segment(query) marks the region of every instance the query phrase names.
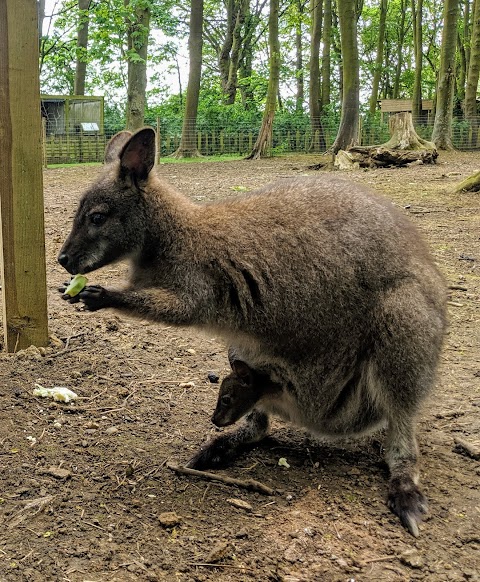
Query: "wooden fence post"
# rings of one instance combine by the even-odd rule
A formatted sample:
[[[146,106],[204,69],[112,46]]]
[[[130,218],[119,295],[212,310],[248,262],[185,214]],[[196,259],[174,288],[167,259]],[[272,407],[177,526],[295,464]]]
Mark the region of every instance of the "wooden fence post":
[[[42,162],[42,135],[38,62],[37,8],[35,0],[1,0],[0,5],[0,128],[0,146],[2,153],[0,160],[1,265],[2,269],[3,319],[6,349],[11,352],[33,345],[46,345],[48,341],[43,191]]]
[[[160,117],[157,117],[156,124],[156,164],[160,164],[161,154],[161,130]]]

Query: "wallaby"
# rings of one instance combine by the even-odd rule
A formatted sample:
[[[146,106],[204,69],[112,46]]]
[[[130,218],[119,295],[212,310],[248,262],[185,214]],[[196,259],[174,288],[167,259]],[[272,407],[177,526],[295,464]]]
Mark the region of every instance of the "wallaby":
[[[335,437],[359,435],[387,424],[386,458],[390,471],[388,504],[411,533],[418,536],[418,524],[426,510],[426,501],[418,486],[418,448],[414,430],[419,406],[432,388],[446,323],[446,292],[444,282],[417,230],[395,206],[361,186],[331,175],[283,179],[244,196],[208,204],[195,204],[159,179],[153,169],[155,157],[155,133],[148,127],[133,134],[122,132],[113,137],[107,146],[103,171],[81,199],[71,231],[57,258],[70,274],[87,273],[120,259],[129,258],[131,266],[128,286],[121,290],[88,285],[77,297],[91,311],[106,308],[168,324],[196,326],[220,335],[235,349],[235,358],[282,387],[281,416],[315,433]],[[234,456],[244,444],[261,440],[268,431],[268,413],[254,409],[238,429],[220,435],[191,458],[190,466],[210,467]]]
[[[233,371],[222,380],[215,410],[211,420],[217,427],[224,427],[233,424],[248,413],[254,408],[260,408],[268,406],[269,401],[274,402],[282,391],[282,386],[272,382],[267,374],[263,374],[251,369],[245,362],[234,360],[231,364]]]

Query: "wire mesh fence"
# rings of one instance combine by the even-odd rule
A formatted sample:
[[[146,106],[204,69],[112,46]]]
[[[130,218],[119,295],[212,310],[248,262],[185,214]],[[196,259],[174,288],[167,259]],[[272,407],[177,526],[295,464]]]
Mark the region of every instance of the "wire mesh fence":
[[[294,118],[289,121],[282,118],[281,123],[274,123],[272,135],[267,152],[272,156],[286,154],[324,153],[332,146],[338,131],[338,120],[321,119],[312,124],[308,118]],[[201,156],[246,156],[251,152],[259,131],[260,127],[240,123],[224,124],[207,123],[201,121],[188,127],[190,144]],[[114,131],[87,131],[77,126],[73,132],[64,127],[63,131],[44,133],[44,159],[46,165],[93,162],[102,162],[106,144]],[[460,150],[480,150],[480,117],[473,120],[454,118],[452,126],[452,140],[454,147]],[[160,119],[157,124],[158,134],[157,145],[160,159],[171,156],[180,148],[182,135],[182,124],[180,119],[175,122]],[[359,144],[368,146],[385,143],[390,137],[388,117],[370,119],[361,117],[359,129]],[[420,137],[426,140],[431,140],[434,118],[422,117],[413,120],[415,130]]]

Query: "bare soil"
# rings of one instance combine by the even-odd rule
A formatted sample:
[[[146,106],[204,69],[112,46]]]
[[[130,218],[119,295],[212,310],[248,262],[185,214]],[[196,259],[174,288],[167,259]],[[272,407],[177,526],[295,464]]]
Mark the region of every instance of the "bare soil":
[[[270,438],[220,474],[258,480],[275,489],[273,496],[173,472],[166,462],[184,463],[215,430],[210,420],[219,387],[207,378],[211,371],[221,377],[228,372],[226,346],[217,338],[195,332],[126,319],[108,311],[91,314],[63,302],[56,288],[67,278],[55,258],[69,230],[79,196],[98,171],[94,166],[45,170],[45,188],[50,346],[0,356],[0,453],[3,461],[0,476],[0,581],[61,581],[84,582],[142,581],[339,581],[480,581],[480,463],[474,452],[480,445],[480,195],[449,193],[456,183],[480,168],[479,154],[441,154],[436,165],[384,170],[360,170],[349,173],[351,180],[364,182],[393,199],[422,231],[451,286],[450,323],[435,391],[419,421],[423,487],[430,502],[430,512],[417,540],[408,534],[385,505],[387,471],[382,456],[383,433],[355,442],[321,443],[295,428],[277,422]],[[303,156],[254,161],[159,165],[158,173],[197,201],[230,196],[281,177],[316,173],[307,167],[319,160]],[[64,404],[33,396],[35,382],[45,387],[67,386],[80,396],[74,403]],[[90,283],[111,284],[124,278],[125,266],[116,265],[90,275]],[[469,453],[455,442],[457,438],[474,447]],[[283,456],[291,467],[277,464]],[[248,503],[238,508],[231,499]]]

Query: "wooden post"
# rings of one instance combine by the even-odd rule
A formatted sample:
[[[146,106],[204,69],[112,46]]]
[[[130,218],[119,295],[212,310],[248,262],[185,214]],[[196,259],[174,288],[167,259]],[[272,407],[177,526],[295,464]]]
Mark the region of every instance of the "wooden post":
[[[43,191],[42,164],[42,136],[38,63],[37,4],[35,0],[1,0],[0,6],[0,146],[2,153],[0,160],[1,265],[3,277],[3,320],[6,348],[10,353],[33,345],[42,346],[48,343]]]
[[[43,116],[42,119],[42,157],[43,167],[46,168],[48,167],[47,154],[47,147],[46,143],[47,141],[46,124],[46,120]]]
[[[161,154],[161,130],[160,117],[157,117],[156,124],[156,164],[160,164]]]

